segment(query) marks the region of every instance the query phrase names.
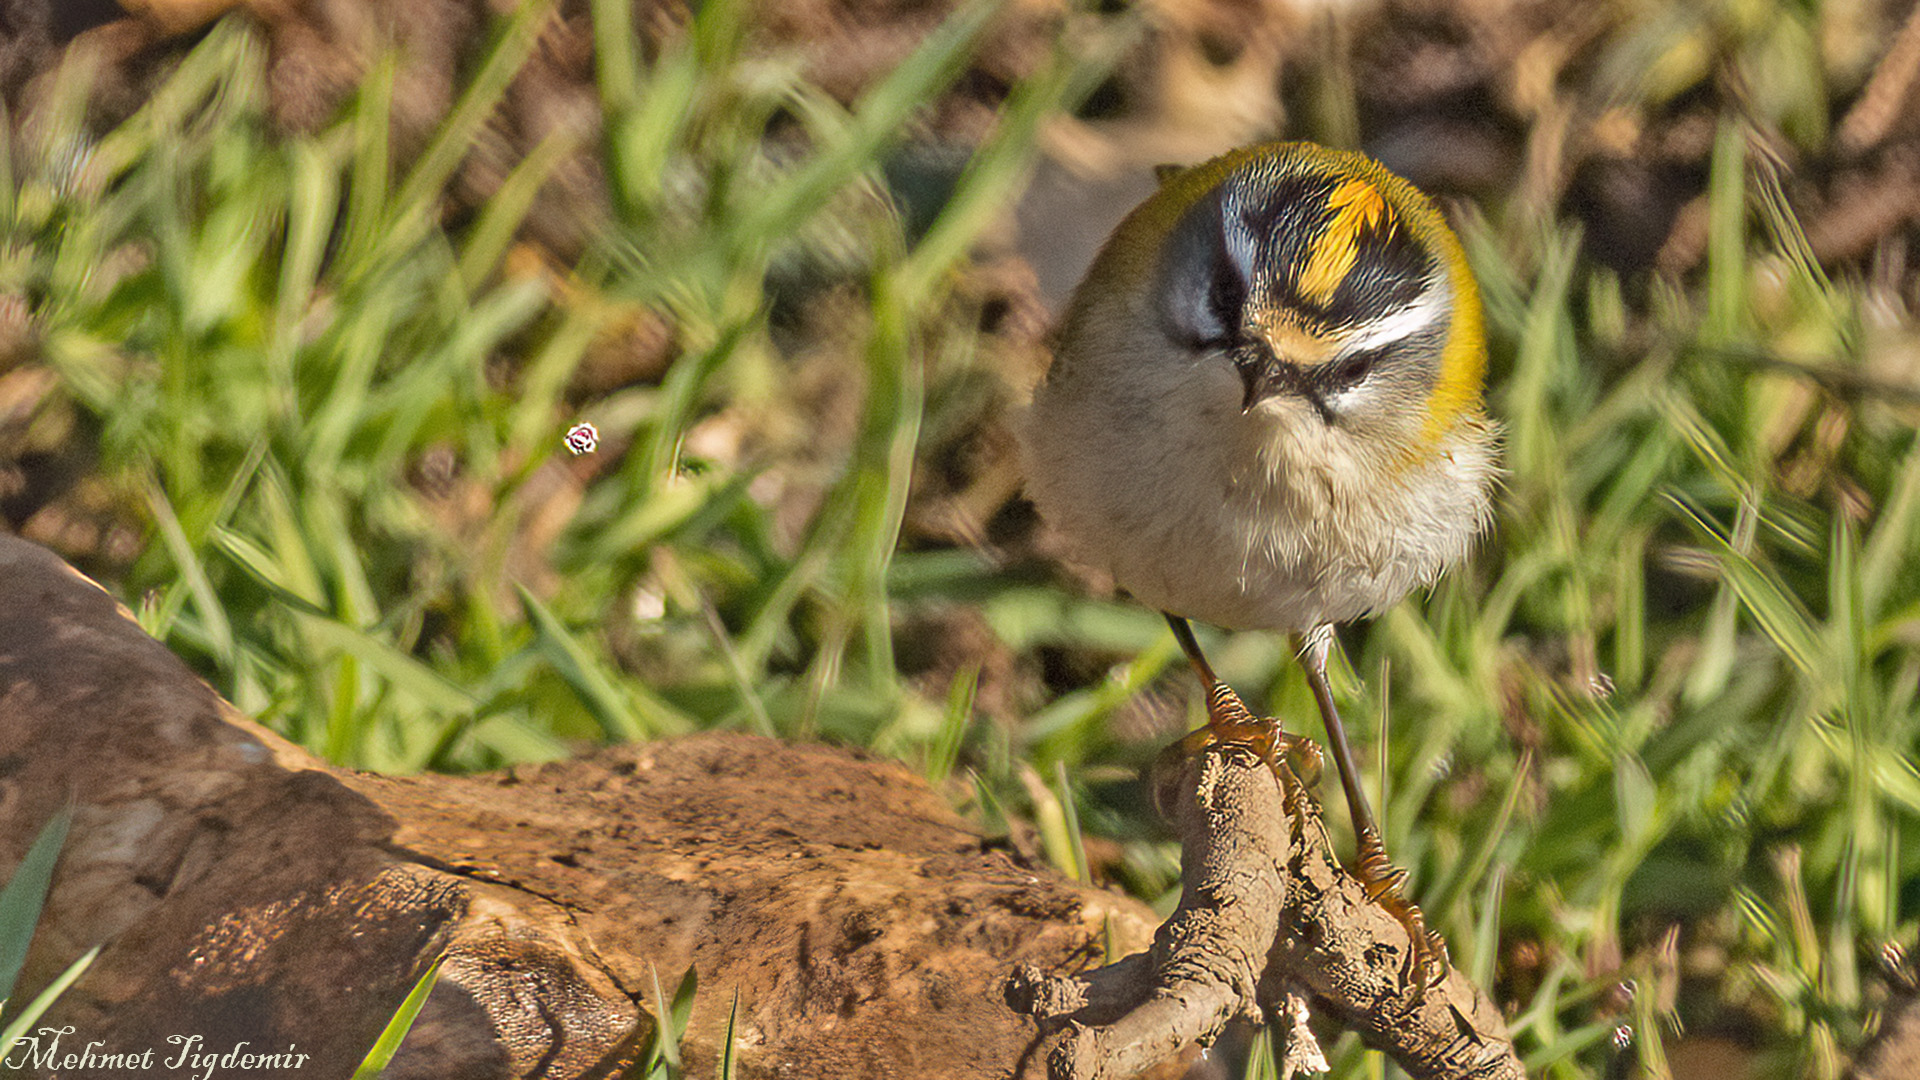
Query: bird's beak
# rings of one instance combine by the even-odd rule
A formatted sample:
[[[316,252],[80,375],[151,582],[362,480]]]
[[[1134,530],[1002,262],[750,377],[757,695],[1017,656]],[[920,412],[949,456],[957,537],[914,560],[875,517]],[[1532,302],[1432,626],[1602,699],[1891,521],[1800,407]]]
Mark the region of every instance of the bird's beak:
[[[1242,350],[1233,358],[1244,387],[1243,412],[1250,411],[1254,406],[1286,387],[1292,367],[1277,360],[1267,348],[1255,347]]]
[[[1243,413],[1250,411],[1261,402],[1282,393],[1296,394],[1311,404],[1324,419],[1331,419],[1330,411],[1300,366],[1278,357],[1272,349],[1263,344],[1241,350],[1234,356],[1235,365],[1243,383]]]

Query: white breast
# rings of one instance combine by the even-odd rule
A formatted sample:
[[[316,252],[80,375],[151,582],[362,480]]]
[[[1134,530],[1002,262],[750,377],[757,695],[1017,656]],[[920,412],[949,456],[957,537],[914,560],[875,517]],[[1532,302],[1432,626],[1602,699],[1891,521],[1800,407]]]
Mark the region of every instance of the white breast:
[[[1030,494],[1046,520],[1065,534],[1081,557],[1112,572],[1119,583],[1146,604],[1225,627],[1300,630],[1377,613],[1461,559],[1489,517],[1495,436],[1487,422],[1471,417],[1410,465],[1397,451],[1365,447],[1338,426],[1328,426],[1303,402],[1278,397],[1242,413],[1243,388],[1230,363],[1217,356],[1188,361],[1123,355],[1124,343],[1082,339],[1084,362],[1063,358],[1037,393],[1024,427]]]

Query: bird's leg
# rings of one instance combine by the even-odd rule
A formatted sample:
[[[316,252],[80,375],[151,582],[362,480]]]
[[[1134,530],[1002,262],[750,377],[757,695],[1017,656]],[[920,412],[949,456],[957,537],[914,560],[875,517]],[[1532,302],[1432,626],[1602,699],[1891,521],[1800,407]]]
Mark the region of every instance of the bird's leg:
[[[1388,911],[1407,929],[1411,942],[1410,971],[1419,973],[1418,986],[1436,985],[1445,976],[1449,962],[1444,939],[1426,927],[1424,914],[1401,890],[1408,874],[1390,863],[1379,828],[1359,780],[1357,766],[1331,693],[1326,667],[1334,638],[1332,625],[1322,624],[1300,636],[1296,642],[1299,656],[1327,732],[1329,744],[1351,814],[1357,844],[1355,873],[1370,897]]]
[[[1286,787],[1290,806],[1307,796],[1304,786],[1295,792],[1296,785],[1318,785],[1324,764],[1319,747],[1310,738],[1286,733],[1276,719],[1253,716],[1237,693],[1215,675],[1183,617],[1165,615],[1206,693],[1208,720],[1206,727],[1197,730],[1164,751],[1153,772],[1165,776],[1164,764],[1169,760],[1183,760],[1216,743],[1234,743],[1248,746],[1264,761]]]

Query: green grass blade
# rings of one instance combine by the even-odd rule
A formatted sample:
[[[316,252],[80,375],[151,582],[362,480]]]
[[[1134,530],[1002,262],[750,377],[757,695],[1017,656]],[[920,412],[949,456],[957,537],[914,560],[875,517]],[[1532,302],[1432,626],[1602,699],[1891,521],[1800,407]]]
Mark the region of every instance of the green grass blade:
[[[446,956],[442,955],[433,962],[410,991],[352,1075],[352,1080],[375,1080],[382,1074],[410,1030],[436,983]]]
[[[973,661],[956,673],[950,685],[940,728],[927,755],[925,774],[929,784],[937,789],[948,779],[957,761],[972,719],[973,706],[981,671],[980,661]]]
[[[390,51],[379,56],[359,83],[350,126],[352,141],[350,176],[341,248],[341,262],[351,276],[365,263],[380,242],[377,238],[391,202],[390,157],[389,136],[391,128],[392,100],[398,65],[398,57]]]
[[[1507,833],[1522,794],[1526,791],[1534,764],[1533,750],[1523,750],[1506,794],[1491,828],[1484,833],[1473,853],[1449,878],[1437,899],[1431,902],[1431,910],[1446,913],[1458,898],[1478,884],[1501,844],[1508,839]]]
[[[1863,616],[1871,625],[1883,615],[1895,577],[1912,558],[1915,526],[1920,523],[1920,439],[1915,439],[1890,486],[1890,494],[1864,543],[1861,558],[1860,585]]]
[[[659,203],[670,165],[692,119],[710,69],[704,68],[691,40],[681,35],[667,40],[642,86],[639,79],[638,38],[631,28],[631,6],[620,0],[593,0],[597,83],[606,120],[604,166],[609,175],[609,187],[618,219],[630,225],[643,225]],[[702,12],[702,18],[718,17],[718,12]]]
[[[328,239],[334,226],[339,202],[339,174],[334,152],[324,144],[303,141],[293,146],[293,178],[287,215],[287,238],[279,272],[270,360],[278,392],[284,397],[278,406],[288,416],[297,409],[294,381],[294,356],[319,277]]]
[[[1554,235],[1545,253],[1543,265],[1525,311],[1512,374],[1504,390],[1504,411],[1510,427],[1509,448],[1510,466],[1519,477],[1551,478],[1560,475],[1562,427],[1554,421],[1560,411],[1554,405],[1554,390],[1566,373],[1573,356],[1568,299],[1579,246],[1577,234],[1570,231]]]
[[[336,489],[309,489],[301,508],[309,541],[325,561],[324,565],[334,585],[334,611],[339,618],[357,627],[369,627],[379,621],[381,610],[365,561],[365,551],[358,541],[349,520],[351,510],[348,499]]]
[[[1747,137],[1744,125],[1735,119],[1722,120],[1714,143],[1709,180],[1706,309],[1702,337],[1705,344],[1726,346],[1742,339],[1747,324],[1748,298],[1747,294],[1746,163]]]
[[[394,197],[393,223],[417,224],[421,229],[434,219],[423,209],[437,198],[467,153],[480,129],[499,104],[507,88],[537,45],[543,24],[551,17],[554,0],[527,0],[517,7],[494,47],[470,81]]]
[[[1722,533],[1706,516],[1681,497],[1670,495],[1668,500],[1696,531],[1713,545],[1726,582],[1769,639],[1797,667],[1818,685],[1832,688],[1835,673],[1832,660],[1814,625],[1814,620],[1797,597],[1778,578],[1760,566],[1736,544],[1734,539]]]
[[[81,956],[39,994],[16,1018],[0,1031],[0,1061],[10,1056],[20,1041],[36,1041],[26,1034],[52,1004],[75,982],[85,973],[98,956],[102,946],[95,945]],[[5,1005],[5,1000],[0,998],[0,1005]]]
[[[569,632],[540,600],[520,585],[515,588],[535,628],[537,648],[573,690],[610,739],[634,743],[661,736],[683,734],[697,727],[690,718],[636,686],[629,693],[576,636]]]
[[[697,968],[689,967],[670,1002],[666,999],[656,969],[649,965],[649,971],[656,1023],[652,1044],[649,1049],[647,1066],[643,1074],[650,1077],[655,1075],[678,1076],[682,1067],[680,1044],[685,1034],[698,988]]]
[[[257,33],[244,20],[232,19],[219,21],[146,100],[138,112],[100,139],[87,165],[94,181],[103,185],[121,177],[160,141],[178,138],[182,129],[210,102],[220,106],[222,97],[243,98],[249,86],[258,86],[261,55]],[[227,100],[228,107],[238,100]]]
[[[479,703],[473,694],[412,657],[364,631],[325,616],[299,616],[302,633],[317,650],[346,652],[383,677],[396,688],[431,710],[444,716],[458,716],[471,713]]]
[[[467,236],[459,261],[459,271],[469,293],[476,293],[498,266],[544,185],[562,161],[578,149],[578,135],[570,129],[562,129],[547,136],[512,170],[483,207],[478,219]]]
[[[311,599],[297,591],[289,575],[274,555],[248,537],[232,530],[221,527],[210,532],[209,541],[216,550],[225,555],[244,573],[272,593],[278,602],[296,610],[324,616],[325,611],[317,599]]]
[[[733,991],[718,1071],[717,1080],[737,1080],[736,1075],[737,1068],[736,1051],[737,1026],[739,1006],[739,991],[737,987]]]
[[[718,653],[738,701],[752,719],[757,733],[771,737],[777,736],[778,732],[767,710],[760,690],[738,651],[729,632],[710,598],[696,589],[703,624],[708,632],[708,639]]]
[[[868,348],[869,397],[863,430],[855,452],[856,464],[847,477],[855,507],[849,544],[849,607],[862,611],[868,685],[890,691],[895,671],[886,585],[888,568],[897,549],[925,406],[925,381],[922,362],[911,350],[907,312],[888,274],[875,275],[870,306],[875,322]]]
[[[255,512],[264,518],[264,533],[268,540],[269,560],[258,568],[262,573],[271,573],[273,582],[286,589],[315,611],[325,611],[327,604],[327,592],[305,528],[296,510],[296,496],[286,471],[276,462],[269,462],[263,470]],[[252,562],[243,559],[243,568]]]
[[[27,956],[29,945],[51,885],[53,875],[73,817],[72,807],[63,807],[47,821],[0,894],[0,999],[10,998],[16,980]]]
[[[643,97],[640,92],[642,61],[639,35],[634,31],[632,6],[619,0],[591,0],[591,24],[594,35],[595,78],[604,114],[610,118],[621,116]]]
[[[972,249],[979,236],[1018,196],[1038,152],[1040,126],[1049,119],[1078,106],[1136,42],[1142,26],[1130,19],[1123,27],[1107,32],[1089,50],[1082,42],[1070,47],[1063,38],[1045,68],[1017,85],[1003,108],[989,140],[970,158],[946,205],[910,254],[900,273],[899,292],[904,306],[921,306],[935,284]]]
[[[793,235],[829,201],[829,196],[876,163],[885,149],[903,138],[913,114],[962,71],[981,35],[1002,6],[1002,0],[973,0],[948,17],[908,58],[862,96],[851,124],[838,136],[837,143],[816,154],[771,196],[748,209],[738,233],[749,243],[766,243],[775,237]]]
[[[1634,529],[1621,543],[1615,556],[1613,590],[1615,599],[1613,664],[1611,675],[1618,690],[1631,693],[1641,689],[1647,667],[1647,624],[1646,585],[1644,567],[1649,538],[1646,529]]]
[[[539,460],[537,441],[554,431],[556,410],[569,379],[609,316],[609,311],[582,303],[564,305],[561,323],[522,371],[519,399],[513,404],[507,438],[509,452],[517,451],[531,460]]]
[[[235,641],[221,595],[208,576],[204,565],[190,543],[170,500],[158,484],[150,480],[146,486],[145,497],[163,541],[194,601],[195,609],[216,658],[224,669],[231,670],[235,659]]]
[[[1495,867],[1487,877],[1480,913],[1474,924],[1474,935],[1471,952],[1467,959],[1465,970],[1476,986],[1493,986],[1499,952],[1501,915],[1504,904],[1508,868],[1505,864]]]
[[[17,203],[19,195],[16,185],[13,139],[0,141],[0,236],[10,234],[17,225]],[[0,130],[14,131],[11,112],[4,102],[0,102]]]
[[[1057,793],[1063,813],[1063,825],[1075,880],[1084,884],[1092,884],[1091,870],[1077,809],[1077,803],[1067,774],[1065,761],[1055,760],[1055,783]]]

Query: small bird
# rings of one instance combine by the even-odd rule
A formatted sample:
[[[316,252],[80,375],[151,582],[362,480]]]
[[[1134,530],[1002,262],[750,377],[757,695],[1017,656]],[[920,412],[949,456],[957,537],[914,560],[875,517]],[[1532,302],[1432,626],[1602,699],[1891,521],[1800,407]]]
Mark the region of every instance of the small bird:
[[[1369,157],[1293,141],[1245,148],[1173,174],[1119,225],[1074,293],[1058,329],[1055,358],[1022,425],[1028,492],[1042,515],[1086,561],[1104,568],[1134,597],[1163,611],[1206,690],[1211,737],[1243,740],[1250,715],[1208,666],[1186,620],[1291,633],[1326,729],[1359,840],[1358,876],[1408,925],[1420,961],[1446,966],[1444,946],[1403,894],[1363,792],[1325,673],[1335,625],[1380,613],[1461,560],[1490,520],[1499,437],[1482,404],[1486,351],[1479,293],[1459,242],[1429,198]]]

